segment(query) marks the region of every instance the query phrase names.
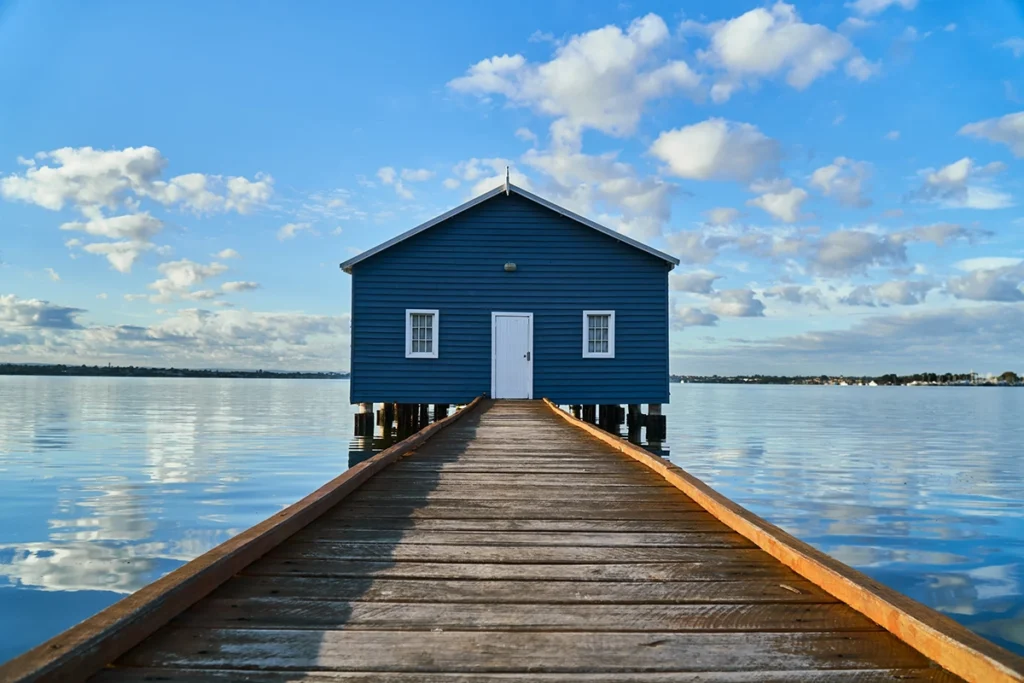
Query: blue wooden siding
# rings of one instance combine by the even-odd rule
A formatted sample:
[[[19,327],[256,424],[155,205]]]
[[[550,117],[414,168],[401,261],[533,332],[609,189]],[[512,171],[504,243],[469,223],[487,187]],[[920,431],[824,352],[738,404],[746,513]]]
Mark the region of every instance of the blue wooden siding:
[[[515,194],[494,197],[353,266],[351,402],[462,403],[491,390],[491,312],[532,312],[534,316],[534,398],[546,397],[560,404],[667,403],[669,399],[668,334],[668,262],[602,234]],[[439,359],[405,359],[405,310],[409,308],[439,309]],[[611,309],[616,311],[615,359],[582,358],[582,310]],[[517,263],[517,272],[506,273],[502,266],[509,261]]]

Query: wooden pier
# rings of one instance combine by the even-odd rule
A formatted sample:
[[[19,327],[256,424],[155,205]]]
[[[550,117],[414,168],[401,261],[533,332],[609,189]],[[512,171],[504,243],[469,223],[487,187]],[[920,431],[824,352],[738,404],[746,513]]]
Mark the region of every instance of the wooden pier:
[[[78,680],[95,673],[102,683],[210,681],[361,683],[392,681],[407,683],[617,682],[630,683],[813,681],[961,681],[934,661],[977,681],[1024,681],[1022,661],[930,610],[813,551],[674,468],[539,401],[509,402],[479,401],[395,448],[370,459],[309,498],[2,668],[0,680]],[[756,529],[772,532],[766,543]]]

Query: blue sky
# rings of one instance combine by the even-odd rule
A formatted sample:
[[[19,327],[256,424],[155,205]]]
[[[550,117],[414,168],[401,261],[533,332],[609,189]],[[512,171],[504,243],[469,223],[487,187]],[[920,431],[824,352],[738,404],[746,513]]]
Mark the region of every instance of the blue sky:
[[[1020,341],[1024,336],[1024,11],[1020,3],[860,0],[823,3],[617,3],[523,2],[481,13],[474,3],[302,3],[0,3],[0,260],[0,360],[347,370],[349,281],[336,264],[497,184],[510,164],[514,183],[682,258],[671,279],[673,372],[870,373],[940,370],[1021,371]]]

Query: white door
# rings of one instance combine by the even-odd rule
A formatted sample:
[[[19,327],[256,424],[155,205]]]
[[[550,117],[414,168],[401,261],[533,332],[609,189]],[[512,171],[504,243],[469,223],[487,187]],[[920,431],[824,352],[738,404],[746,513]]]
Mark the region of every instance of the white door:
[[[532,357],[532,326],[533,318],[531,313],[492,313],[492,397],[504,399],[526,399],[533,398]]]

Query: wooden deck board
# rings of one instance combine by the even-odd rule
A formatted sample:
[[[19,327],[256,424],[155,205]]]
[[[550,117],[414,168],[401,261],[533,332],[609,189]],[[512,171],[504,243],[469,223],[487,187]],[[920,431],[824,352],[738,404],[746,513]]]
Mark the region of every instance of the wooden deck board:
[[[445,429],[417,450],[379,473],[329,511],[126,654],[96,679],[105,683],[164,680],[342,683],[507,683],[534,681],[553,683],[804,682],[959,681],[854,610],[807,581],[734,532],[661,477],[597,439],[566,424],[539,402],[493,403]]]
[[[532,604],[562,605],[568,604],[718,604],[803,603],[836,603],[836,599],[804,579],[791,579],[786,583],[777,578],[741,578],[734,580],[699,581],[606,581],[536,580],[524,581],[502,580],[389,579],[362,576],[356,578],[243,574],[228,582],[213,597],[220,599],[291,597],[308,599],[400,602],[404,603],[444,601],[453,603]]]
[[[388,672],[384,674],[368,672],[288,671],[263,671],[218,669],[186,669],[161,667],[157,669],[143,668],[113,669],[96,676],[95,683],[220,683],[243,681],[250,683],[755,683],[943,683],[952,683],[960,679],[940,669],[908,669],[800,671],[632,673],[493,673],[473,674]]]
[[[928,661],[917,652],[882,631],[817,632],[649,633],[464,631],[409,630],[387,631],[284,629],[212,628],[168,628],[125,655],[122,661],[128,666],[225,667],[252,669],[438,672],[466,673],[537,672],[730,671],[927,667]]]

